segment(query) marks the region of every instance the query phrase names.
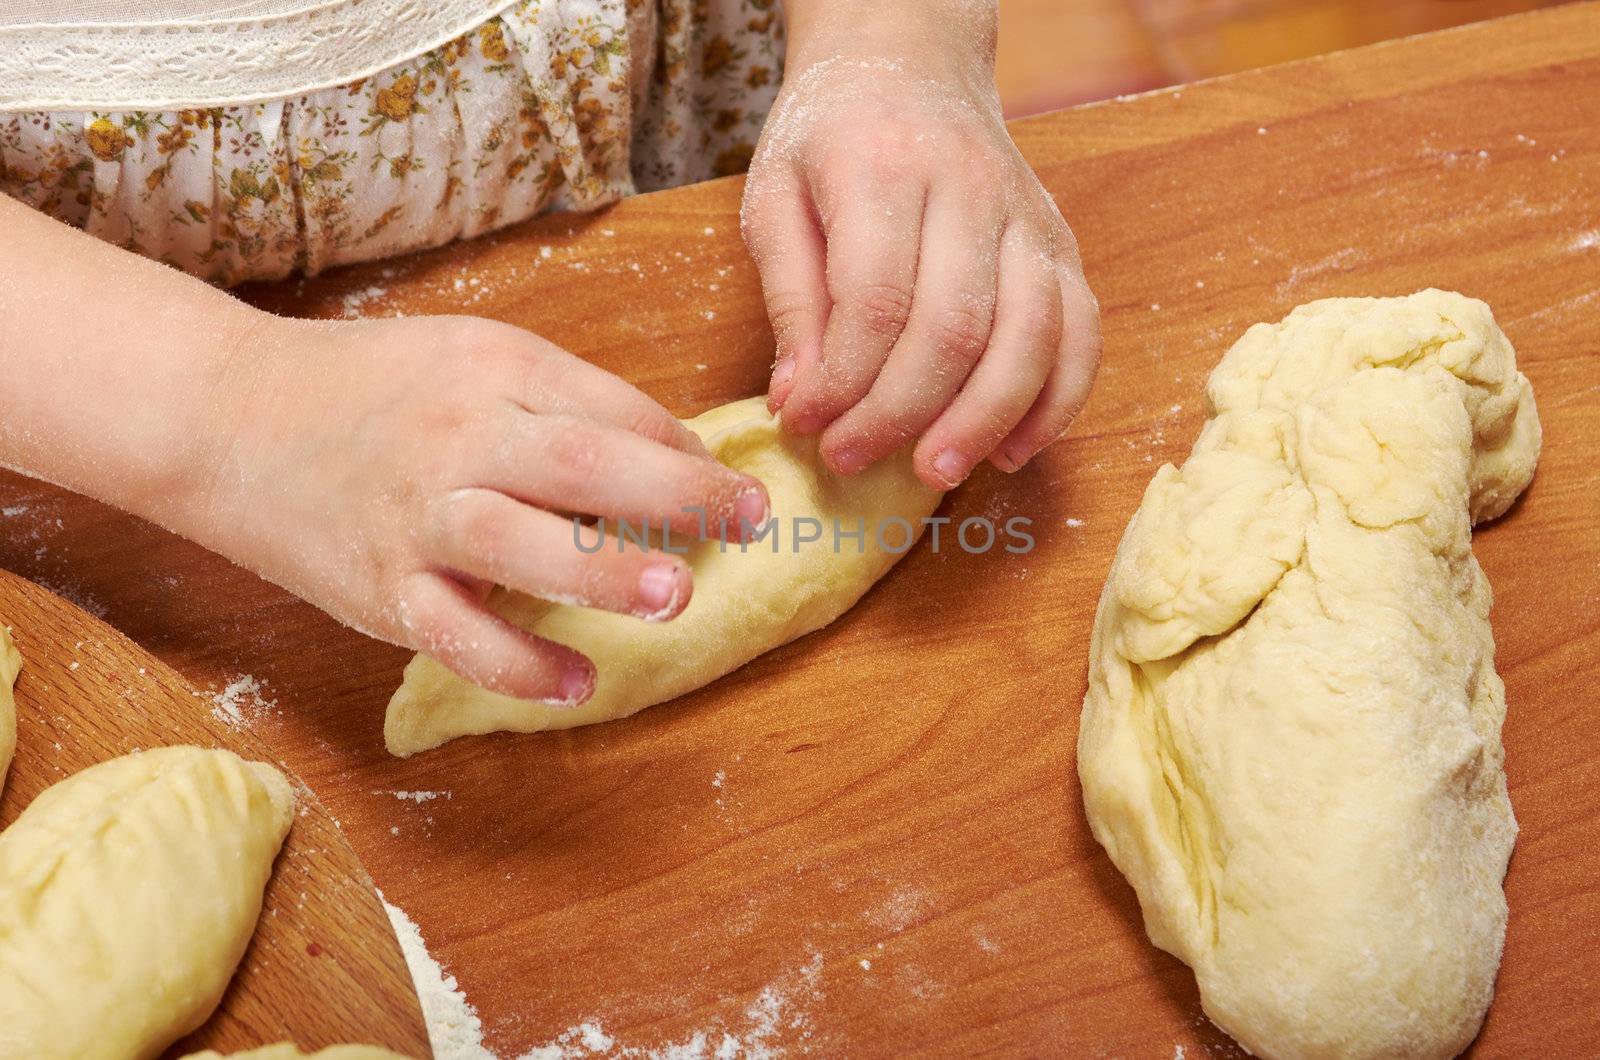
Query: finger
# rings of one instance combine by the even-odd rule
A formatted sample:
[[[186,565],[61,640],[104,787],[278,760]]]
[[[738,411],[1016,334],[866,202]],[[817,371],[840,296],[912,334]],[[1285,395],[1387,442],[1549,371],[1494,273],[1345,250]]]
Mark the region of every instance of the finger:
[[[447,498],[433,552],[436,561],[470,577],[479,578],[541,598],[632,615],[652,621],[664,621],[679,614],[692,594],[692,574],[682,557],[623,543],[621,538],[605,538],[597,528],[524,505],[503,494],[487,489],[457,490]]]
[[[825,461],[839,473],[851,474],[898,450],[924,430],[949,405],[985,353],[992,332],[1003,221],[998,209],[989,209],[960,190],[934,194],[925,221],[911,317],[867,394],[823,431],[821,448]]]
[[[530,505],[670,527],[678,533],[717,536],[721,525],[736,530],[744,519],[754,526],[765,522],[770,505],[762,482],[706,457],[694,456],[616,427],[568,415],[517,415],[503,432],[477,485],[504,492]]]
[[[412,575],[402,584],[399,607],[402,626],[409,638],[409,646],[426,653],[472,683],[502,694],[569,707],[580,705],[592,695],[597,677],[592,663],[579,652],[525,632],[489,611],[466,587],[443,573],[425,572]]]
[[[903,180],[886,183],[862,177],[835,190],[836,202],[819,200],[827,243],[826,283],[831,307],[823,335],[821,357],[810,372],[797,365],[783,412],[785,426],[803,435],[821,430],[866,395],[909,319],[916,281],[926,190],[921,181]]]
[[[989,456],[1025,416],[1044,386],[1060,349],[1063,309],[1057,267],[1045,251],[1044,242],[1022,225],[1011,225],[1002,240],[998,266],[998,300],[993,331],[987,351],[959,393],[921,437],[914,453],[913,464],[920,478],[934,488],[949,489],[963,481],[980,461]]]
[[[826,246],[813,201],[798,176],[787,176],[747,184],[741,212],[741,230],[761,278],[764,299],[776,342],[776,356],[768,396],[769,411],[779,412],[790,393],[796,372],[809,373],[821,356],[823,333],[831,304],[826,285]]]
[[[990,458],[992,464],[1004,471],[1014,471],[1062,436],[1085,402],[1098,366],[1102,348],[1098,303],[1080,272],[1062,265],[1059,270],[1063,310],[1063,331],[1059,354],[1042,391],[1032,407]]]
[[[511,333],[520,368],[519,378],[512,380],[512,402],[532,413],[555,413],[602,422],[696,456],[705,457],[709,455],[700,439],[662,406],[635,387],[620,378],[522,330],[503,325],[493,325]]]

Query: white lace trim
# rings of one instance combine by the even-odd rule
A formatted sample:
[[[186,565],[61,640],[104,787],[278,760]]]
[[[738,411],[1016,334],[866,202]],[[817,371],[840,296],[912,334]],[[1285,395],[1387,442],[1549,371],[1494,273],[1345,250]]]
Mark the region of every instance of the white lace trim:
[[[509,0],[303,0],[300,7],[263,16],[130,22],[86,21],[5,25],[0,17],[0,110],[170,110],[251,103],[306,94],[370,76],[449,41],[512,5]]]

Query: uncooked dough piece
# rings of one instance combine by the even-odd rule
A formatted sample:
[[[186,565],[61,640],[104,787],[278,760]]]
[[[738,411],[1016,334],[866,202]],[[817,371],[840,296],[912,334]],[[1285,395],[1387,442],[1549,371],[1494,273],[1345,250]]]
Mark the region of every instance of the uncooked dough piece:
[[[330,1046],[314,1053],[303,1053],[294,1043],[284,1042],[259,1047],[242,1052],[225,1054],[210,1050],[188,1055],[181,1060],[410,1060],[410,1058],[382,1047],[356,1044]]]
[[[759,397],[719,406],[687,422],[719,461],[759,478],[766,485],[780,536],[746,546],[709,541],[690,543],[687,558],[695,574],[691,602],[675,619],[659,623],[500,591],[490,602],[506,618],[539,635],[582,651],[597,665],[597,683],[593,697],[579,708],[561,708],[487,692],[460,678],[431,658],[419,655],[410,664],[388,707],[384,733],[390,753],[405,757],[463,735],[504,731],[535,732],[620,718],[701,687],[767,651],[828,624],[850,607],[908,550],[942,495],[919,483],[906,451],[850,477],[835,476],[819,461],[816,437],[798,437],[782,430]],[[794,548],[796,519],[818,519],[822,539]],[[864,545],[846,536],[834,551],[835,519],[845,534],[866,526]]]
[[[125,756],[86,769],[42,792],[0,837],[0,1056],[52,1060],[149,1058],[202,1024],[218,1004],[256,926],[266,881],[293,817],[292,793],[283,775],[268,765],[244,761],[230,752],[178,745]]]
[[[0,624],[0,789],[3,789],[8,770],[14,754],[16,739],[16,720],[14,694],[14,684],[22,666],[22,660],[13,643],[6,628]]]
[[[1079,744],[1079,771],[1092,832],[1137,891],[1150,940],[1193,967],[1206,1013],[1255,1054],[1274,1058],[1448,1057],[1467,1047],[1485,1016],[1501,954],[1507,911],[1501,885],[1516,831],[1502,767],[1503,685],[1494,670],[1490,588],[1470,550],[1470,523],[1499,516],[1530,481],[1542,438],[1530,387],[1484,303],[1433,289],[1402,299],[1331,299],[1299,307],[1278,325],[1254,325],[1224,357],[1206,386],[1208,420],[1185,465],[1159,469],[1123,538],[1097,612]]]

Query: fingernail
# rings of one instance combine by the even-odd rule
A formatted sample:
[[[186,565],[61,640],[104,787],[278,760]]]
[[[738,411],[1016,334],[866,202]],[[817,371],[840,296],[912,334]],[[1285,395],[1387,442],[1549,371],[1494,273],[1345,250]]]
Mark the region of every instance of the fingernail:
[[[640,616],[648,620],[659,620],[672,613],[680,594],[680,578],[678,565],[668,562],[650,564],[640,573],[637,596]]]
[[[587,700],[592,693],[594,682],[594,672],[589,667],[575,664],[568,667],[562,678],[561,689],[565,705],[576,706]]]
[[[998,469],[1009,474],[1018,470],[1022,465],[1023,461],[1019,461],[1009,453],[1002,450],[993,454],[991,460]]]
[[[807,414],[797,416],[785,421],[791,430],[802,435],[814,434],[826,425],[821,418],[816,416]]]
[[[847,448],[838,450],[828,457],[828,463],[837,473],[847,475],[855,474],[867,466],[870,461],[865,455],[856,450]]]
[[[745,523],[758,527],[766,522],[769,512],[768,501],[764,491],[759,487],[751,487],[738,497],[734,506],[734,514],[740,524],[738,529],[742,531]]]
[[[769,386],[769,411],[778,412],[788,396],[789,385],[794,373],[795,361],[793,356],[785,356],[778,361],[774,368]]]
[[[933,471],[951,487],[959,485],[971,471],[965,456],[954,449],[946,449],[933,461]]]

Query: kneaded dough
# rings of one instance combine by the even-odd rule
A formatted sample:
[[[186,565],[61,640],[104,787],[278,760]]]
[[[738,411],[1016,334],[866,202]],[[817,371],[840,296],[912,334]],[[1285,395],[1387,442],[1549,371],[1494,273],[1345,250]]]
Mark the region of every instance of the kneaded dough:
[[[1123,538],[1097,611],[1079,744],[1079,772],[1091,830],[1137,892],[1150,940],[1193,967],[1206,1014],[1255,1054],[1272,1058],[1451,1057],[1475,1037],[1491,999],[1508,913],[1501,886],[1516,831],[1502,767],[1503,685],[1494,670],[1490,588],[1470,550],[1471,523],[1499,516],[1530,481],[1542,439],[1530,387],[1486,305],[1459,295],[1431,290],[1405,298],[1324,300],[1299,307],[1280,323],[1254,325],[1225,356],[1206,384],[1207,421],[1186,463],[1158,470]]]
[[[675,619],[661,623],[498,591],[490,603],[501,615],[539,635],[582,651],[597,665],[597,684],[592,698],[578,708],[563,708],[504,696],[478,688],[421,654],[406,667],[403,682],[389,703],[385,726],[387,750],[402,758],[460,736],[501,731],[534,732],[620,718],[701,687],[767,651],[828,624],[850,607],[908,550],[942,496],[915,478],[907,450],[855,476],[835,476],[819,460],[816,440],[784,432],[759,397],[722,405],[686,422],[719,461],[759,478],[766,486],[781,537],[775,554],[769,540],[741,548],[712,541],[692,543],[686,558],[695,573],[692,600]],[[823,539],[793,549],[791,530],[802,516],[820,520]],[[832,548],[835,518],[846,533],[867,526],[864,548],[846,537],[837,553]],[[875,529],[882,524],[885,549],[879,549]]]
[[[14,685],[22,665],[22,660],[4,625],[0,625],[0,789],[3,789],[7,774],[15,751],[16,735],[16,719],[14,695]]]
[[[313,1053],[303,1053],[294,1043],[284,1042],[259,1047],[241,1052],[225,1054],[210,1050],[187,1055],[181,1060],[410,1060],[410,1058],[382,1047],[356,1044],[330,1046]]]
[[[45,790],[0,836],[0,1056],[68,1060],[150,1058],[202,1024],[216,1007],[254,931],[272,864],[293,820],[292,794],[285,778],[269,765],[247,762],[228,751],[179,746],[146,751],[97,764]]]

